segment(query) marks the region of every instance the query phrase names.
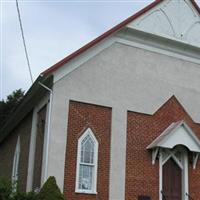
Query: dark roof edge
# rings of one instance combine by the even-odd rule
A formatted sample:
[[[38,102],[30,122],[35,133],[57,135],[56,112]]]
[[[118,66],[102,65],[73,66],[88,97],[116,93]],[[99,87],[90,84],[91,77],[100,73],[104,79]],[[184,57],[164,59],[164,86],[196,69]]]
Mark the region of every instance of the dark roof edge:
[[[22,101],[18,107],[14,112],[12,116],[8,119],[7,123],[0,129],[0,144],[10,133],[24,118],[27,114],[31,112],[36,104],[47,92],[44,88],[39,85],[38,83],[41,82],[49,87],[52,87],[53,83],[53,76],[49,76],[45,77],[39,76],[35,81],[31,87],[26,93]]]
[[[199,14],[200,14],[200,8],[196,2],[195,0],[190,0],[193,5]]]

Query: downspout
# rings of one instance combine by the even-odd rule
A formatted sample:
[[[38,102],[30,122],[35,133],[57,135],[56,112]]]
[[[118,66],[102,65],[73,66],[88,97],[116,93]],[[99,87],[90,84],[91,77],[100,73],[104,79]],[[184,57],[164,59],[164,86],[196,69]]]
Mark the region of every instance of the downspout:
[[[51,115],[52,109],[52,101],[53,93],[52,89],[48,88],[47,86],[40,82],[38,82],[39,84],[40,85],[47,90],[50,94],[49,102],[48,117],[47,132],[46,143],[45,156],[45,160],[44,175],[43,181],[45,182],[46,181],[48,177],[47,178],[48,162],[49,148],[50,132]]]

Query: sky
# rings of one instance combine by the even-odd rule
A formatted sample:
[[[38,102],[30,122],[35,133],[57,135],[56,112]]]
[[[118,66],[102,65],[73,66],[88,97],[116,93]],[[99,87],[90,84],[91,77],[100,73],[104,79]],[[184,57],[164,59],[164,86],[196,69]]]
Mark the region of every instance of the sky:
[[[89,0],[70,1],[66,0],[18,0],[29,57],[32,72],[34,80],[38,77],[40,73],[57,62],[103,33],[152,2],[153,0]],[[0,0],[1,41],[0,46],[0,100],[4,99],[13,91],[20,88],[27,91],[31,85],[31,81],[28,69],[22,41],[15,0]],[[200,6],[200,0],[196,0]]]

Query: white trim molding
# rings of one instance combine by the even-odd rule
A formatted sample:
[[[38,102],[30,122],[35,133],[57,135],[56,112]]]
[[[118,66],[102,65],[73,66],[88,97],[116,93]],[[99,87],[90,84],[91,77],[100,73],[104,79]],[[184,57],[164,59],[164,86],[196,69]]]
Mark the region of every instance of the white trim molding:
[[[17,184],[16,186],[18,179],[18,170],[19,166],[20,152],[20,134],[17,139],[17,141],[14,155],[13,162],[12,174],[11,181],[12,179],[12,183],[14,186],[14,188],[12,189],[16,190],[16,188]]]
[[[193,169],[196,169],[196,167],[200,153],[194,153],[193,151]]]
[[[161,148],[165,148],[172,149],[176,146],[178,145],[182,145],[186,147],[192,152],[200,153],[200,141],[196,135],[188,125],[183,121],[177,121],[179,122],[174,122],[161,133],[150,145],[148,145],[147,149],[152,149],[160,147]]]
[[[157,157],[159,153],[159,148],[156,148],[152,150],[152,165],[154,165],[156,161]]]
[[[36,142],[37,128],[38,118],[38,114],[39,110],[43,108],[46,104],[47,108],[46,117],[46,123],[47,125],[47,121],[49,112],[49,96],[47,95],[36,105],[33,111],[32,124],[30,140],[29,152],[28,169],[27,182],[26,191],[28,192],[32,191],[33,183],[33,178],[35,159]],[[41,176],[41,186],[44,182],[44,178],[43,180],[44,174],[44,157],[46,152],[44,150],[44,146],[46,146],[46,142],[47,128],[45,124],[44,142],[43,151],[42,169]]]
[[[200,48],[187,43],[182,42],[184,41],[180,41],[172,40],[172,39],[146,32],[141,30],[128,28],[124,28],[119,32],[115,35],[116,39],[116,42],[129,46],[135,47],[143,49],[172,57],[184,60],[195,63],[200,64],[199,54],[200,50]]]
[[[88,128],[79,139],[78,141],[77,158],[76,177],[75,192],[78,193],[97,194],[97,174],[98,154],[98,142],[94,134],[90,128]],[[84,188],[83,178],[84,174],[84,167],[88,167],[88,170],[85,171],[90,178],[91,183],[85,183],[87,185],[91,185],[89,186]],[[89,145],[91,149],[85,149],[84,144],[86,144],[89,140],[90,144],[91,145]],[[84,157],[84,153],[89,153],[89,155],[85,155]],[[82,167],[82,173],[81,170],[81,165]],[[88,180],[85,181],[88,182]],[[81,184],[80,182],[81,180]]]

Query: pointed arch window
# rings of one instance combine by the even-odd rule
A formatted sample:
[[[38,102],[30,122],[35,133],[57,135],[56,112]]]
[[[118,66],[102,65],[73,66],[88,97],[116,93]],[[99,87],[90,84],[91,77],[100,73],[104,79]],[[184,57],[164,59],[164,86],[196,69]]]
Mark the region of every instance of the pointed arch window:
[[[98,150],[98,143],[91,129],[89,127],[79,139],[78,142],[77,161],[76,180],[76,192],[87,193],[96,193],[97,177],[97,170]]]
[[[17,142],[15,150],[13,162],[12,177],[12,183],[15,184],[16,184],[16,183],[18,180],[18,168],[19,164],[20,152],[20,136],[18,136]]]

